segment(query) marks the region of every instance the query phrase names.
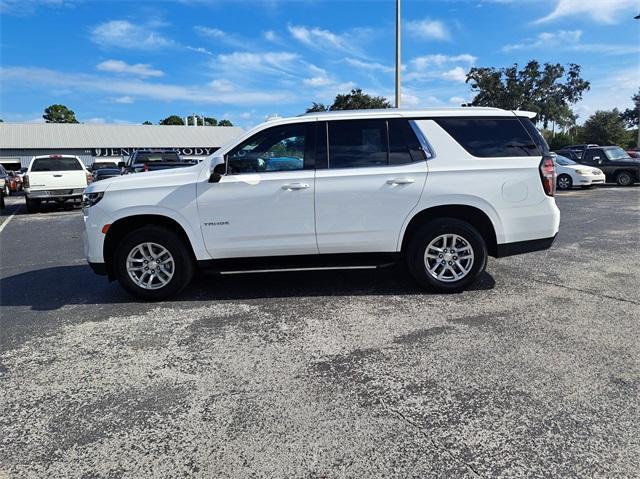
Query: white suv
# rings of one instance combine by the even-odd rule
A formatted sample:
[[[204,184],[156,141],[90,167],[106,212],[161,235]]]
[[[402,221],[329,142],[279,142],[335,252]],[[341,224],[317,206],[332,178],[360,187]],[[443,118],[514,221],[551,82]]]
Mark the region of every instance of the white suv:
[[[395,110],[316,113],[263,123],[196,166],[104,180],[88,186],[83,201],[86,258],[96,272],[118,280],[127,291],[144,299],[165,299],[187,287],[197,267],[213,268],[223,272],[313,267],[360,266],[373,267],[403,258],[418,283],[439,292],[459,291],[470,284],[484,271],[488,256],[499,257],[549,248],[558,232],[560,215],[553,197],[555,182],[554,164],[545,142],[530,120],[532,113],[485,108],[461,108],[411,111]]]

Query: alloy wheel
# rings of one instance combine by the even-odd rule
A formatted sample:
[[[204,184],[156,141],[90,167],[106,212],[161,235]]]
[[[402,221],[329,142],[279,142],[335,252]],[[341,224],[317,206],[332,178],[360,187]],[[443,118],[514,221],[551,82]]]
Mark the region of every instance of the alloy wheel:
[[[426,248],[424,255],[424,260],[425,266],[429,274],[439,281],[448,282],[454,282],[460,280],[468,275],[472,268],[474,261],[474,255],[473,250],[469,242],[464,237],[454,234],[443,234],[433,239]]]
[[[167,285],[173,277],[175,270],[175,262],[173,257],[169,251],[164,247],[156,243],[150,242],[145,242],[133,247],[129,253],[126,260],[126,269],[130,278],[138,287],[149,290],[154,290],[159,289]]]

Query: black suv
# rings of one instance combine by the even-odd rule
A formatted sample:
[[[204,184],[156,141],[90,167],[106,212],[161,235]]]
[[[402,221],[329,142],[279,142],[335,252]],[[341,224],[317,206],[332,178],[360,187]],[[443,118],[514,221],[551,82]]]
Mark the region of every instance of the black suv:
[[[576,161],[582,164],[597,167],[602,170],[605,174],[607,181],[615,181],[618,185],[625,186],[629,186],[636,182],[640,181],[640,160],[631,158],[627,152],[618,146],[599,146],[586,148],[581,158]]]
[[[126,163],[124,162],[119,163],[118,166],[123,168],[123,174],[126,174],[176,168],[191,166],[196,162],[189,160],[183,160],[175,150],[156,150],[144,149],[134,151]]]

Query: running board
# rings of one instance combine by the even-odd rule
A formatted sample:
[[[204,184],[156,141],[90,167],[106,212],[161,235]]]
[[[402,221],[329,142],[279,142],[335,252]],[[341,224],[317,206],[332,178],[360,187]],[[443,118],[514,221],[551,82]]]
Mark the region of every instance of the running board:
[[[400,255],[392,253],[358,253],[356,254],[307,255],[267,257],[236,258],[202,261],[198,261],[198,267],[212,270],[222,274],[261,273],[278,272],[315,271],[379,269],[394,266],[399,261]]]

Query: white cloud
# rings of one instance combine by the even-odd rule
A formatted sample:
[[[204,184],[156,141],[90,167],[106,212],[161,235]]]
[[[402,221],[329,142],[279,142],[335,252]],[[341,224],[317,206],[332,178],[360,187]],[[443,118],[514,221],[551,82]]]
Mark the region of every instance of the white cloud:
[[[317,77],[307,78],[303,80],[303,84],[314,87],[323,86],[329,85],[334,83],[332,80],[325,76],[315,76]]]
[[[130,96],[126,95],[124,96],[118,97],[113,100],[115,103],[122,104],[130,104],[134,103],[134,99]]]
[[[464,98],[459,96],[454,96],[449,99],[449,103],[454,104],[457,106],[459,106],[469,101]]]
[[[203,36],[216,39],[224,38],[226,36],[225,32],[219,29],[201,26],[195,26],[194,29],[197,33]]]
[[[288,25],[288,30],[293,38],[311,48],[328,52],[345,52],[352,55],[361,56],[361,52],[357,45],[359,40],[354,35],[348,34],[339,34],[317,27],[312,27]],[[361,36],[368,35],[366,30],[360,29],[357,33]]]
[[[596,53],[600,53],[608,55],[623,55],[636,53],[640,53],[640,45],[636,44],[626,44],[622,45],[610,44],[597,44],[581,43],[582,34],[582,30],[559,30],[555,32],[544,32],[540,33],[534,38],[526,39],[521,43],[505,45],[502,49],[505,53],[517,50],[540,49],[547,49],[552,48],[556,50]]]
[[[441,67],[447,64],[456,63],[463,63],[468,65],[472,65],[477,61],[477,57],[470,54],[463,54],[452,56],[440,54],[432,54],[413,58],[410,62],[411,67],[419,71],[423,71],[429,68],[436,67]]]
[[[255,74],[259,73],[264,74],[274,74],[290,76],[297,72],[300,68],[296,68],[299,57],[297,54],[286,52],[266,52],[262,53],[244,52],[234,52],[229,54],[221,54],[216,57],[217,60],[214,66],[235,75],[250,73]]]
[[[522,43],[505,45],[502,49],[503,51],[508,52],[516,50],[554,47],[559,46],[565,46],[569,44],[576,44],[580,41],[582,34],[582,30],[559,30],[554,32],[544,32],[540,33],[533,39],[528,39]]]
[[[280,39],[276,32],[272,30],[269,30],[262,33],[265,40],[272,42],[278,42]]]
[[[116,79],[80,73],[67,73],[45,68],[31,67],[0,67],[0,76],[10,85],[14,84],[43,86],[53,88],[71,88],[77,93],[81,91],[94,94],[98,92],[164,101],[184,101],[196,104],[215,104],[248,105],[281,103],[294,100],[295,96],[288,91],[263,89],[255,90],[247,89],[224,93],[217,91],[209,85],[182,85],[163,83],[150,83],[140,79]]]
[[[459,66],[444,72],[441,75],[443,79],[458,82],[464,83],[466,79],[466,75],[467,71],[463,68]]]
[[[386,73],[390,73],[395,71],[395,67],[391,67],[380,63],[374,62],[368,62],[353,58],[348,57],[344,59],[346,63],[354,67],[369,71],[378,71]]]
[[[407,23],[407,31],[414,36],[420,38],[438,40],[450,40],[450,34],[447,28],[443,22],[436,20],[425,19],[423,20],[411,21]]]
[[[535,21],[535,23],[544,23],[570,16],[589,17],[594,21],[599,23],[614,24],[627,17],[631,19],[633,15],[638,15],[638,0],[556,0],[556,5],[554,10],[547,15]]]
[[[212,81],[208,84],[216,91],[221,92],[230,92],[234,90],[235,89],[233,84],[229,81],[224,79],[217,79]]]
[[[188,46],[184,47],[189,50],[211,56],[213,55],[213,53],[207,49],[203,47],[199,47]]]
[[[165,74],[160,70],[154,69],[148,64],[129,64],[123,61],[110,59],[100,63],[96,66],[97,70],[115,73],[135,75],[141,77],[160,77]]]
[[[153,23],[136,25],[126,20],[111,20],[98,25],[91,30],[91,37],[94,42],[104,47],[114,47],[132,49],[154,49],[168,47],[175,43],[171,40],[166,38],[156,31],[157,24]]]

